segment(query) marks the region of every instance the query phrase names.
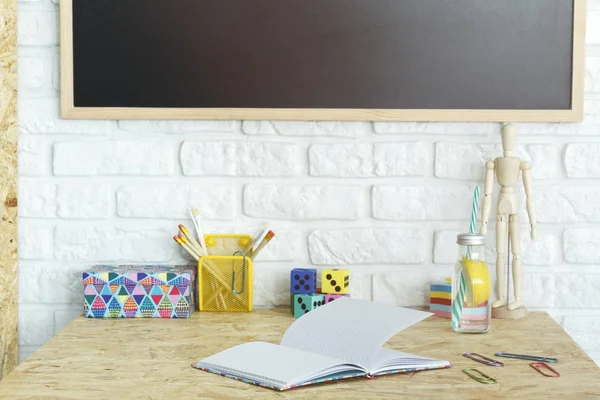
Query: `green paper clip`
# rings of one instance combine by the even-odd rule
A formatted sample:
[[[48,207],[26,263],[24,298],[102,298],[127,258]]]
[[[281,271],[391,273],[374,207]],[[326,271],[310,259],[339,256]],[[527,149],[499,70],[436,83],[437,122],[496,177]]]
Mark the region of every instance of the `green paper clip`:
[[[466,368],[462,370],[462,371],[471,378],[476,381],[483,384],[494,384],[498,382],[493,378],[487,375],[476,369],[472,368]]]

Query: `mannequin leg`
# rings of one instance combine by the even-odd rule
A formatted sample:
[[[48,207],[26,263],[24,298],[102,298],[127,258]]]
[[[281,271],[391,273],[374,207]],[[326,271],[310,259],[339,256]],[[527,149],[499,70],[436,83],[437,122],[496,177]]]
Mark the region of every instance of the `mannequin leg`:
[[[515,301],[508,306],[509,310],[513,310],[518,308],[521,306],[522,294],[522,267],[520,257],[520,219],[519,215],[510,215],[509,220],[509,233],[511,246],[513,282]]]
[[[507,242],[506,243],[507,233],[507,215],[498,215],[496,221],[496,251],[497,255],[496,260],[497,290],[498,300],[492,304],[493,308],[504,307],[508,302],[506,295],[506,285],[505,254]]]

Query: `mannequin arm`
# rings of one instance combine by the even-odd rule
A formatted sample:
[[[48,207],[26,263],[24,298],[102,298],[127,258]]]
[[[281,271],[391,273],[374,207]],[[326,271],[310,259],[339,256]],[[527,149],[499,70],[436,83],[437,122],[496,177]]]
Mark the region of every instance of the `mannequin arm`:
[[[494,173],[495,165],[494,161],[488,161],[486,164],[486,168],[484,186],[484,195],[482,209],[482,225],[480,230],[480,234],[487,235],[487,228],[492,202],[492,197],[494,186]]]
[[[535,241],[537,237],[536,228],[536,213],[535,206],[533,202],[532,189],[532,176],[531,171],[532,165],[528,162],[522,162],[520,168],[521,166],[524,187],[526,196],[526,207],[531,227],[531,239]]]

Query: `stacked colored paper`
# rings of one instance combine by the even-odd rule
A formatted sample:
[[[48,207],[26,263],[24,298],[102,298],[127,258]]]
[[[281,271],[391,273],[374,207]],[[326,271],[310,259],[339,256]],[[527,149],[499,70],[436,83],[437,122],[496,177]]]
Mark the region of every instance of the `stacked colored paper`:
[[[448,319],[451,319],[451,299],[452,285],[448,283],[442,283],[438,284],[432,284],[430,287],[430,310],[435,316]]]

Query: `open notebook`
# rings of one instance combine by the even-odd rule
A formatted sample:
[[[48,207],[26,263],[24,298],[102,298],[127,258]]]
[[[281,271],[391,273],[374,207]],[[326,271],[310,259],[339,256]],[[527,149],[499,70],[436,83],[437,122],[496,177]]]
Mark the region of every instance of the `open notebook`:
[[[373,377],[380,375],[450,367],[450,362],[412,355],[382,347],[385,342],[398,332],[426,318],[432,314],[424,312],[349,298],[340,298],[305,315],[294,322],[283,336],[280,345],[262,342],[250,342],[230,348],[200,361],[192,366],[198,369],[276,390],[281,390],[333,380],[362,376]]]

